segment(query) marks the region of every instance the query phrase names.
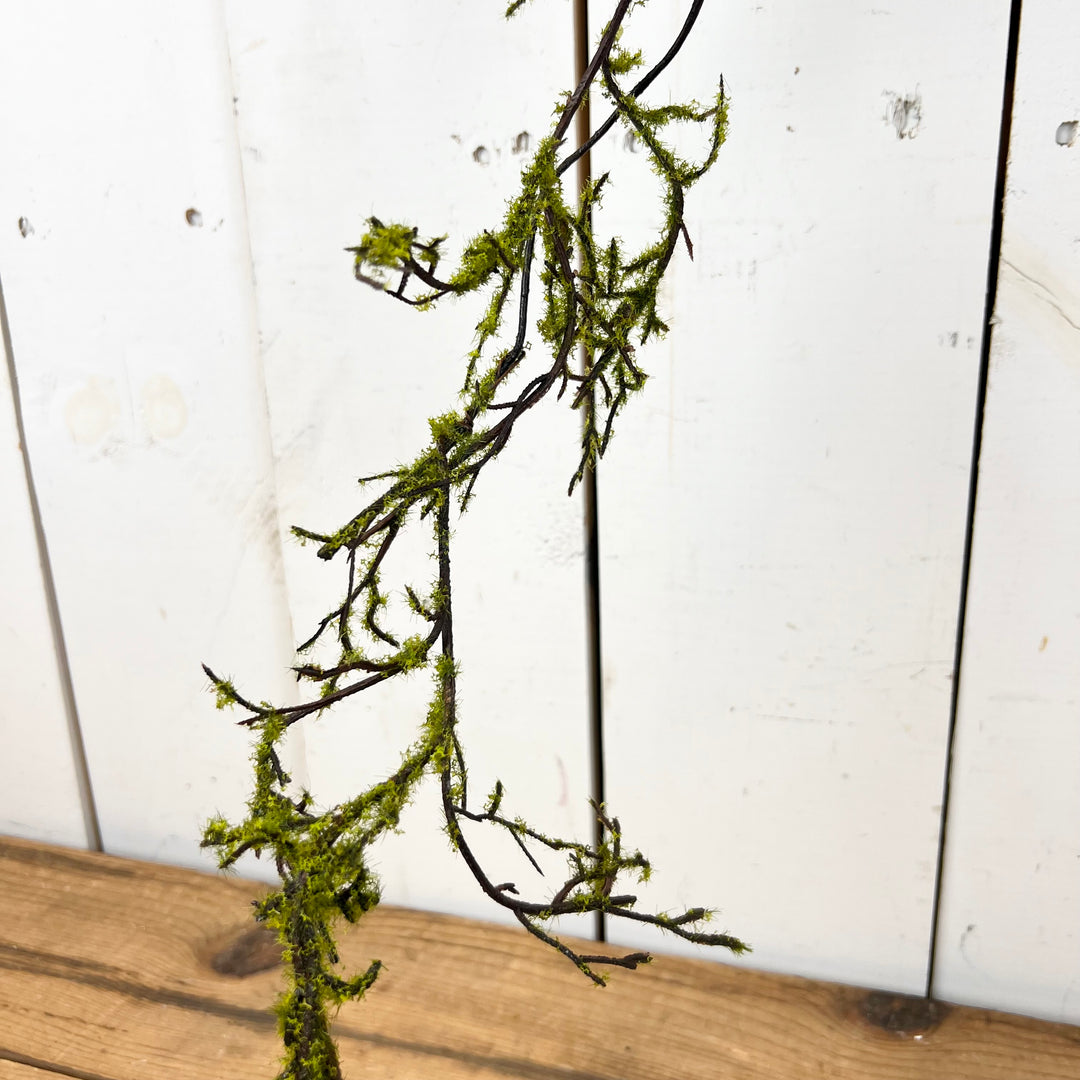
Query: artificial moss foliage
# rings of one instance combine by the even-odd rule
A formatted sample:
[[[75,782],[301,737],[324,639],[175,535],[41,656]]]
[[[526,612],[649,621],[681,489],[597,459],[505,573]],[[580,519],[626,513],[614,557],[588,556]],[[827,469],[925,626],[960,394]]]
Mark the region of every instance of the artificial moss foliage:
[[[625,847],[619,820],[594,802],[599,829],[593,842],[552,837],[502,810],[508,794],[498,782],[479,810],[469,803],[467,763],[459,735],[451,560],[453,521],[467,510],[480,472],[507,447],[517,423],[536,405],[564,403],[582,414],[581,458],[568,486],[573,490],[608,448],[619,411],[647,382],[638,351],[668,329],[658,310],[658,289],[681,241],[694,257],[683,216],[686,192],[714,164],[727,131],[728,101],[722,82],[707,108],[694,102],[649,106],[640,97],[679,51],[703,4],[695,0],[677,39],[634,86],[625,89],[618,80],[646,66],[645,57],[620,46],[623,22],[640,0],[619,0],[579,84],[559,100],[551,132],[538,145],[500,222],[468,242],[453,273],[439,277],[444,235],[424,239],[418,226],[370,218],[358,244],[348,248],[357,280],[425,312],[447,299],[487,290],[488,300],[469,351],[458,403],[429,421],[430,440],[408,463],[360,481],[375,492],[349,521],[331,533],[293,528],[300,542],[315,541],[319,558],[343,561],[344,595],[298,648],[297,678],[313,689],[307,701],[286,707],[251,700],[207,667],[219,708],[240,708],[254,735],[254,788],[241,822],[215,818],[205,826],[203,845],[214,848],[224,869],[248,851],[273,859],[283,884],[255,905],[255,917],[273,928],[283,946],[289,983],[277,1006],[284,1053],[281,1076],[290,1080],[336,1080],[342,1075],[330,1029],[331,1015],[342,1002],[362,996],[378,978],[379,960],[351,978],[339,975],[333,928],[338,918],[355,921],[379,903],[379,881],[367,858],[373,842],[400,825],[401,813],[425,778],[439,784],[447,837],[490,900],[510,910],[528,931],[565,955],[585,976],[602,986],[602,966],[634,967],[651,959],[647,954],[585,955],[562,943],[548,928],[558,915],[594,912],[654,925],[685,939],[741,952],[747,947],[734,936],[703,930],[711,912],[698,906],[679,913],[639,913],[634,894],[618,888],[625,879],[645,880],[651,868],[641,852]],[[344,803],[321,809],[308,791],[295,790],[277,752],[287,728],[393,677],[421,669],[431,672],[431,701],[396,771]],[[611,178],[605,173],[568,198],[563,178],[572,164],[616,122],[643,146],[659,182],[665,215],[659,233],[640,251],[628,251],[618,237],[598,238],[593,220]],[[526,900],[513,882],[492,882],[463,834],[462,819],[507,831],[533,866],[532,846],[563,853],[568,877],[543,900]],[[404,529],[427,529],[437,572],[425,590],[403,583],[410,612],[428,626],[427,633],[402,635],[389,626],[381,575],[388,552]],[[589,89],[607,99],[611,114],[586,144],[569,152],[566,142],[571,123]],[[684,161],[663,139],[672,123],[703,127],[708,149],[699,163]],[[336,657],[329,665],[307,658],[330,642]]]

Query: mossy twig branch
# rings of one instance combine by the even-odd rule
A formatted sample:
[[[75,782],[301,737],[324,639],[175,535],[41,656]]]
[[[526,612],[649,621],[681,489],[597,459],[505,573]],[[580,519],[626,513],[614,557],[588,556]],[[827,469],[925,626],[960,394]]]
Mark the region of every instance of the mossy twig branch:
[[[273,857],[282,887],[256,903],[256,918],[270,925],[284,946],[290,986],[277,1004],[284,1047],[283,1080],[339,1080],[341,1071],[330,1030],[330,1011],[368,991],[380,972],[379,960],[351,979],[340,977],[332,926],[339,917],[354,921],[379,903],[379,882],[367,859],[371,844],[399,825],[401,814],[425,776],[438,778],[446,833],[484,893],[600,985],[602,966],[633,968],[651,959],[642,951],[613,956],[579,953],[549,931],[558,916],[596,912],[653,926],[688,941],[744,952],[746,946],[734,936],[702,930],[711,912],[698,906],[675,914],[638,912],[634,893],[615,889],[627,876],[646,881],[651,867],[641,852],[625,848],[619,820],[594,803],[599,839],[591,843],[553,837],[501,812],[506,790],[497,781],[482,811],[469,810],[466,760],[459,737],[451,557],[453,523],[467,508],[482,470],[506,448],[521,417],[546,399],[564,400],[584,413],[581,453],[570,492],[608,447],[619,410],[647,381],[636,350],[668,329],[657,311],[658,289],[681,239],[694,255],[684,216],[685,193],[715,161],[727,128],[727,101],[722,82],[708,109],[693,102],[647,107],[640,97],[679,52],[701,10],[702,0],[694,0],[676,39],[661,59],[627,92],[618,81],[644,62],[619,46],[627,15],[641,0],[619,0],[580,81],[557,109],[553,127],[522,172],[520,190],[508,207],[500,227],[484,231],[466,245],[456,271],[440,274],[444,236],[422,239],[417,227],[370,218],[360,243],[350,248],[356,280],[424,311],[446,298],[489,290],[457,407],[429,421],[431,440],[410,463],[361,481],[382,486],[350,520],[332,534],[294,527],[297,539],[318,543],[317,557],[329,560],[345,552],[344,596],[297,649],[306,658],[292,669],[301,685],[318,685],[318,694],[295,705],[258,704],[205,666],[220,707],[239,707],[256,737],[253,752],[255,781],[246,817],[235,825],[218,816],[206,825],[202,844],[216,849],[221,868],[231,867],[246,852]],[[345,803],[318,811],[309,792],[292,793],[277,750],[289,727],[401,674],[427,668],[435,686],[424,720],[395,772]],[[592,217],[610,180],[606,174],[584,188],[574,209],[567,204],[560,177],[617,122],[639,138],[662,185],[665,214],[658,236],[641,251],[627,253],[618,238],[596,239]],[[542,899],[528,899],[514,881],[492,882],[466,836],[461,821],[507,831],[536,872],[541,867],[529,847],[563,854],[568,876]],[[389,626],[381,578],[396,540],[426,521],[438,573],[426,592],[402,582],[411,617],[428,624],[423,634]],[[587,141],[558,160],[575,114],[598,80],[613,112]],[[684,161],[664,142],[664,128],[673,123],[693,123],[709,131],[709,152],[697,165]],[[527,359],[547,353],[514,394],[506,390]],[[517,291],[513,338],[501,346],[503,324]],[[593,360],[584,374],[572,371],[571,360],[582,345]],[[313,658],[316,647],[337,649],[330,663]],[[535,270],[542,297],[538,314],[531,282]],[[542,348],[528,349],[531,328]]]

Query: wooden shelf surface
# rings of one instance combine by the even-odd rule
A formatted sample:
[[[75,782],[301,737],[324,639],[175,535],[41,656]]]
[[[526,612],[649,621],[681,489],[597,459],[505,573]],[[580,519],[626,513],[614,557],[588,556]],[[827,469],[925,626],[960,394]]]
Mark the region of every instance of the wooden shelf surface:
[[[437,1077],[441,1080],[892,1080],[1063,1080],[1080,1076],[1080,1029],[991,1011],[926,1003],[850,987],[752,972],[734,966],[665,957],[634,973],[616,970],[607,989],[594,988],[557,955],[521,931],[383,906],[340,937],[345,970],[355,972],[377,956],[387,967],[366,1000],[343,1007],[336,1029],[348,1080]],[[0,932],[0,1080],[48,1080],[58,1074],[78,1080],[270,1080],[276,1074],[277,1038],[270,1006],[282,982],[275,945],[249,918],[259,884],[0,837],[0,872],[4,916]]]

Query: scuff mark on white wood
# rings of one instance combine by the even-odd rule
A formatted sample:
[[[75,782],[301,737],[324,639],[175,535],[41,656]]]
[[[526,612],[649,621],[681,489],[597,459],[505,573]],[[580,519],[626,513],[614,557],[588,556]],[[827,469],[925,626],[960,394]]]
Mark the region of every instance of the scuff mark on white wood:
[[[1006,258],[1002,257],[1002,263],[1031,286],[1033,294],[1054,309],[1073,329],[1080,330],[1080,323],[1071,318],[1054,292],[1048,286],[1031,275],[1026,273]]]
[[[918,89],[909,94],[899,94],[889,91],[884,92],[888,102],[885,113],[885,122],[895,128],[897,139],[912,139],[918,134],[922,118],[922,99]]]
[[[1078,129],[1080,123],[1076,120],[1063,122],[1057,126],[1055,137],[1057,145],[1064,147],[1071,147],[1076,140]]]

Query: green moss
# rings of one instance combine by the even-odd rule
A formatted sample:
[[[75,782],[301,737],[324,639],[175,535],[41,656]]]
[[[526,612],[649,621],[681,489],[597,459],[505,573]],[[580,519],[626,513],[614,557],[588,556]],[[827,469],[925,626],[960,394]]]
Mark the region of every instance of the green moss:
[[[215,695],[215,707],[220,710],[237,704],[237,691],[231,682],[227,680],[220,680],[214,685]]]
[[[624,75],[641,66],[644,62],[642,51],[639,49],[632,53],[618,47],[612,52],[609,66],[613,74],[617,76]]]
[[[617,915],[634,900],[611,892],[620,876],[648,880],[650,865],[639,852],[624,853],[618,822],[596,806],[601,838],[593,843],[556,838],[501,812],[507,793],[497,780],[480,815],[467,809],[468,771],[458,731],[458,663],[454,656],[450,559],[455,519],[468,505],[478,475],[507,445],[514,425],[545,397],[582,411],[580,462],[570,481],[570,490],[607,450],[618,413],[648,379],[635,350],[668,329],[658,309],[659,287],[684,234],[683,195],[714,161],[727,129],[727,101],[722,89],[707,109],[693,102],[650,106],[615,87],[604,88],[623,125],[640,140],[661,183],[664,221],[657,235],[638,252],[628,252],[617,237],[599,237],[594,228],[608,176],[587,184],[574,206],[568,205],[559,171],[568,151],[556,122],[522,169],[517,194],[506,204],[500,223],[469,240],[449,277],[436,277],[445,236],[422,240],[416,227],[372,218],[353,253],[355,276],[425,310],[445,295],[480,294],[483,307],[466,360],[459,405],[429,419],[430,442],[409,461],[359,482],[381,484],[351,519],[330,534],[293,527],[294,538],[318,542],[318,557],[346,562],[345,586],[301,651],[325,647],[338,655],[298,666],[295,673],[320,691],[297,706],[250,705],[229,680],[211,677],[218,707],[242,705],[255,736],[252,754],[254,782],[245,817],[233,825],[218,815],[204,827],[203,842],[227,869],[248,851],[274,859],[282,887],[255,902],[255,915],[277,933],[286,957],[288,985],[277,1006],[287,1080],[339,1080],[340,1068],[329,1030],[332,1011],[367,992],[379,974],[379,960],[352,977],[342,977],[333,932],[337,919],[356,920],[380,903],[380,884],[370,862],[370,846],[400,827],[402,815],[426,777],[439,785],[449,843],[472,860],[459,816],[507,831],[526,855],[535,844],[565,856],[570,876],[538,915],[534,905],[518,913],[532,934],[561,951],[598,985],[606,978],[542,928],[560,913],[598,911]],[[342,804],[318,809],[305,791],[297,795],[281,763],[281,745],[290,724],[340,705],[355,693],[423,667],[432,668],[432,691],[426,712],[396,770]],[[411,616],[404,627],[393,626],[382,581],[395,537],[423,522],[438,570],[427,601],[405,586]],[[664,129],[673,124],[695,123],[710,131],[709,153],[701,163],[686,162],[663,141]],[[691,940],[740,949],[737,939],[683,930],[691,916],[704,921],[706,909],[693,909],[679,917],[657,916],[653,923]],[[642,53],[614,47],[607,67],[616,80],[643,65]],[[577,352],[583,345],[590,358],[587,372],[577,372]],[[516,895],[516,886],[487,884],[487,891]],[[490,627],[490,634],[518,634],[516,627]],[[554,109],[558,118],[572,97],[566,93]],[[536,296],[529,309],[524,301],[530,281]],[[524,0],[512,0],[506,14],[515,14]]]

